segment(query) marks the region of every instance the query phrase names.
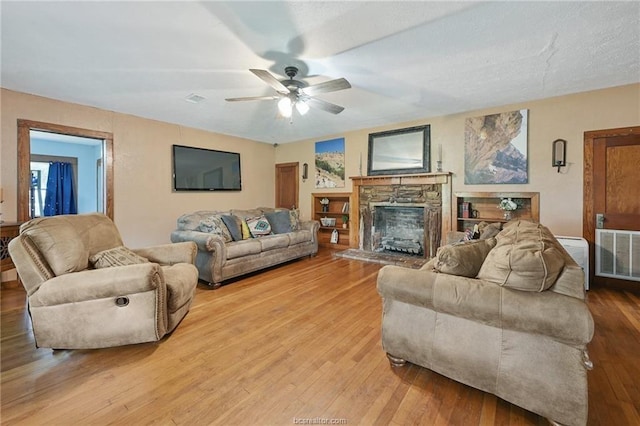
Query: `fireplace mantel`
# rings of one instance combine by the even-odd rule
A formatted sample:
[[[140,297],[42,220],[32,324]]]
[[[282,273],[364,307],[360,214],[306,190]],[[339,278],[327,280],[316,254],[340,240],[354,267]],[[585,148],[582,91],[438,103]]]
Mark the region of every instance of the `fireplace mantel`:
[[[453,229],[451,220],[452,186],[452,173],[448,172],[440,172],[438,173],[412,174],[361,176],[350,177],[353,187],[352,198],[352,202],[350,206],[350,216],[351,226],[356,232],[351,232],[350,246],[357,249],[360,245],[359,236],[360,222],[360,187],[400,185],[439,185],[441,194],[442,214],[441,235],[444,237]]]

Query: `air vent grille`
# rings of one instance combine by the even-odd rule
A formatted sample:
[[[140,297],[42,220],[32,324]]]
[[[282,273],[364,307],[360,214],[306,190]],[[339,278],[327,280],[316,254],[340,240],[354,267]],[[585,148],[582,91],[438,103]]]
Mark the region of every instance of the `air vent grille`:
[[[635,231],[596,229],[596,275],[606,277],[616,278],[636,281],[640,281],[640,232]]]

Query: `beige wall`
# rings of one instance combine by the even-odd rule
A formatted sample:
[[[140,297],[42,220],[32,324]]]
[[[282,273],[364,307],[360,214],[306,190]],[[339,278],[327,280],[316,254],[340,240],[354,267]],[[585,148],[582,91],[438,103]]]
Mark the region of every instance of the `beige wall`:
[[[367,172],[368,134],[372,132],[429,124],[431,133],[432,170],[435,170],[435,157],[438,145],[442,145],[443,157],[443,170],[453,172],[453,191],[527,191],[540,192],[541,222],[549,227],[557,235],[582,236],[583,162],[583,135],[584,131],[640,125],[640,84],[619,87],[469,112],[462,114],[428,118],[422,120],[356,131],[288,144],[279,145],[276,149],[276,163],[295,161],[309,164],[309,179],[305,182],[300,181],[300,196],[301,216],[310,217],[311,192],[350,192],[352,187],[349,177],[359,175],[359,166],[361,157],[363,174]],[[464,185],[464,123],[466,118],[520,109],[529,109],[528,128],[529,183],[514,185]],[[333,189],[314,189],[313,176],[315,171],[314,160],[315,142],[337,137],[345,137],[346,187]],[[567,140],[567,160],[569,165],[561,170],[560,175],[552,165],[552,142],[559,138]]]
[[[183,213],[203,209],[251,208],[260,205],[274,205],[274,164],[288,162],[309,163],[311,178],[304,182],[300,181],[300,205],[302,218],[310,218],[311,193],[315,191],[313,179],[315,142],[345,136],[346,177],[359,175],[360,157],[366,175],[368,133],[425,124],[431,124],[432,152],[437,152],[438,144],[443,146],[443,167],[454,174],[453,191],[536,191],[541,193],[541,220],[557,234],[580,236],[582,231],[583,132],[593,130],[640,125],[640,84],[631,85],[452,115],[356,131],[288,144],[282,144],[275,148],[271,145],[108,111],[1,89],[1,117],[0,184],[3,188],[5,201],[1,206],[4,221],[16,220],[17,118],[40,121],[114,133],[115,220],[127,245],[137,247],[168,242],[177,217]],[[529,185],[464,185],[463,175],[464,118],[507,111],[516,109],[529,109]],[[239,192],[193,193],[172,193],[171,188],[171,144],[180,144],[239,152],[242,157],[243,190]],[[566,139],[569,165],[559,175],[551,165],[551,142],[558,138]],[[347,178],[347,188],[321,191],[351,191],[351,183]]]
[[[5,201],[2,205],[2,218],[6,221],[16,220],[17,214],[16,198],[17,182],[17,118],[71,126],[112,133],[114,140],[114,219],[127,246],[139,247],[170,242],[170,232],[175,229],[176,220],[181,214],[197,210],[210,209],[249,208],[260,205],[273,206],[275,197],[274,149],[272,145],[113,112],[54,100],[2,89],[1,94],[2,117],[1,178]],[[171,144],[178,144],[237,152],[241,153],[242,191],[206,192],[172,192]]]

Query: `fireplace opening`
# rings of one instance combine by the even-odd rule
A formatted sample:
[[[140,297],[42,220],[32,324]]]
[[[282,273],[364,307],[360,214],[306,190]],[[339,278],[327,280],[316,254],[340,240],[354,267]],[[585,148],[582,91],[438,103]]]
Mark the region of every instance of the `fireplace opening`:
[[[394,252],[411,255],[420,256],[424,256],[424,241],[425,237],[424,222],[424,207],[394,206],[376,206],[373,217],[373,251],[382,252]]]

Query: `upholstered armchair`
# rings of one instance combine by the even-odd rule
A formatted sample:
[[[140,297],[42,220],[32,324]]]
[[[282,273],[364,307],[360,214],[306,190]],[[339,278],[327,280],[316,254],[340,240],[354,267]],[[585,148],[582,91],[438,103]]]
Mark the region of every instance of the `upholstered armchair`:
[[[194,263],[197,250],[195,243],[168,244],[144,249],[130,250],[125,247],[114,223],[105,214],[93,214],[53,216],[31,220],[20,227],[20,235],[9,243],[9,252],[26,291],[36,346],[58,349],[85,349],[117,346],[158,340],[173,330],[187,313],[192,303],[198,277]]]

